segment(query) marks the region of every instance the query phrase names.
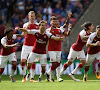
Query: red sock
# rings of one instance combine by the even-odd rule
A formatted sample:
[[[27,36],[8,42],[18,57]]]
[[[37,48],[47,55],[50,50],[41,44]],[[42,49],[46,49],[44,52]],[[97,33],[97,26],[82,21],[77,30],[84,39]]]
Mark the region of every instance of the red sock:
[[[25,66],[25,62],[21,62],[21,66]]]
[[[55,70],[57,67],[52,65],[51,66],[51,70]]]
[[[84,69],[85,69],[85,72],[88,72],[89,68],[89,66],[87,67],[86,65]]]
[[[1,76],[4,70],[4,68],[0,68],[0,74]]]
[[[64,69],[66,69],[68,66],[66,62],[64,65]]]
[[[78,66],[80,68],[84,67],[83,66],[81,62]]]
[[[98,67],[100,67],[100,63],[99,62]]]
[[[33,69],[35,69],[36,64],[34,62],[31,67]]]
[[[12,68],[14,70],[16,70],[17,66],[18,65],[13,65]]]

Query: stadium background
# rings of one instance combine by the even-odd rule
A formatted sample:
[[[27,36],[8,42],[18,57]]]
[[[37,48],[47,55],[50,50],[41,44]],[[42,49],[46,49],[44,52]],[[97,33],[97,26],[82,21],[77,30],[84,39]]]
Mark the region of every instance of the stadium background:
[[[47,20],[48,24],[47,23],[47,28],[50,27],[50,17],[53,15],[57,16],[60,21],[61,21],[61,25],[63,25],[66,19],[67,13],[67,12],[72,11],[72,16],[70,20],[70,22],[72,25],[73,26],[70,37],[66,37],[66,38],[62,43],[62,62],[61,67],[67,60],[67,56],[69,52],[70,46],[76,41],[79,31],[80,31],[83,29],[79,26],[82,24],[86,21],[92,21],[95,26],[99,24],[100,24],[99,17],[100,19],[99,6],[100,0],[0,0],[0,40],[4,35],[4,29],[9,26],[14,28],[18,26],[22,27],[24,23],[28,21],[27,13],[31,10],[34,10],[36,14],[36,21],[38,22],[43,19],[46,20]],[[16,52],[18,62],[16,74],[22,74],[22,72],[20,64],[20,56],[23,40],[24,42],[24,38],[19,38],[14,41],[17,42],[21,43],[21,46],[19,47],[14,48],[14,49]],[[75,60],[73,64],[63,73],[66,74],[67,74],[71,72],[76,66],[79,62],[79,60]],[[95,71],[96,70],[98,61],[96,59],[91,66],[89,73],[89,74],[93,74]],[[11,66],[8,61],[8,63],[3,74],[8,75],[6,74],[10,74],[11,70]],[[38,62],[36,65],[36,74],[39,74],[40,70],[40,65]],[[48,58],[48,63],[46,67],[48,67],[45,69],[48,69],[50,65],[49,60],[49,55]],[[81,71],[76,74],[81,74],[84,72],[83,68]],[[19,31],[15,32],[13,33],[21,34],[21,32]],[[85,53],[86,51],[86,46],[85,48]],[[1,47],[1,42],[0,45]]]

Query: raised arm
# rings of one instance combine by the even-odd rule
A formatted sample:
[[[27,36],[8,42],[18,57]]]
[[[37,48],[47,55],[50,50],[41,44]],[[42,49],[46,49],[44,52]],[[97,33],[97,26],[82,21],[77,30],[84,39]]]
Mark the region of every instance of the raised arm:
[[[69,24],[70,18],[71,18],[72,12],[68,12],[68,15],[64,25],[63,24],[63,28],[67,28]]]

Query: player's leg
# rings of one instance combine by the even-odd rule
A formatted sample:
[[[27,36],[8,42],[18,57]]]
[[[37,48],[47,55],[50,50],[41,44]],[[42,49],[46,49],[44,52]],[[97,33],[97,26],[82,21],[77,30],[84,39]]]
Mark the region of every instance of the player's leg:
[[[95,55],[91,55],[87,54],[86,61],[86,65],[84,69],[84,74],[83,81],[86,82],[87,82],[87,75],[89,68],[91,64],[95,59]]]
[[[23,75],[22,83],[23,82],[27,81],[26,80],[26,69],[27,69],[25,61],[26,63],[27,59],[27,58],[29,54],[29,51],[27,47],[23,45],[21,55],[21,63]]]
[[[72,64],[73,60],[77,57],[77,52],[75,51],[71,48],[70,47],[70,51],[68,56],[68,60],[63,66],[60,72],[60,75],[64,74],[63,73],[67,68],[68,67]]]
[[[9,62],[11,62],[12,66],[12,71],[10,75],[10,78],[12,82],[15,82],[14,75],[15,71],[17,67],[17,62],[15,53],[11,53],[13,54],[9,55]]]
[[[96,54],[96,59],[99,60],[98,67],[96,71],[96,78],[99,79],[100,79],[100,52]]]
[[[46,74],[45,73],[46,66],[47,62],[47,59],[46,54],[41,54],[40,57],[41,71],[40,76],[39,75],[38,82],[41,82],[42,75]]]
[[[80,71],[83,66],[84,66],[86,62],[85,58],[85,54],[84,51],[80,51],[79,53],[78,51],[78,56],[80,57],[77,57],[81,60],[81,64],[80,62],[79,65],[68,75],[75,81],[81,81],[79,79],[75,79],[74,75],[79,71]]]
[[[61,51],[57,51],[57,61],[59,66],[56,68],[56,72],[57,80],[60,82],[64,81],[63,80],[60,75],[60,70],[61,58]]]
[[[1,77],[3,72],[8,60],[8,57],[6,56],[0,56],[0,83],[1,81]]]
[[[56,51],[49,51],[50,61],[52,63],[50,67],[50,77],[49,77],[50,81],[53,81],[54,82],[54,73],[56,69],[58,67],[58,63],[56,58],[57,52]],[[48,78],[47,78],[48,79]],[[49,80],[48,81],[49,81]]]
[[[35,66],[36,66],[35,62],[34,62],[31,67],[30,72],[31,73],[30,76],[31,80],[29,81],[34,82],[35,82],[34,78],[35,74]]]
[[[34,56],[33,52],[31,52],[28,58],[27,63],[27,70],[26,81],[29,81],[30,77],[31,69],[32,64],[34,61],[32,60],[34,60],[33,56]]]

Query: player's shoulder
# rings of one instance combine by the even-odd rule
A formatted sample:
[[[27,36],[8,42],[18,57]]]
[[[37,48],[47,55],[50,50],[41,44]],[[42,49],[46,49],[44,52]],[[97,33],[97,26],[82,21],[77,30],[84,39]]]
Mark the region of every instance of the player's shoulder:
[[[2,38],[1,41],[6,41],[7,39],[6,35],[5,37]]]
[[[24,26],[28,25],[28,23],[30,22],[27,22],[22,25]]]
[[[86,31],[84,29],[80,31],[79,35],[85,35],[86,33]]]
[[[95,37],[96,36],[96,32],[92,32],[94,33],[91,33],[90,37]]]
[[[86,31],[84,29],[79,32],[81,33],[86,33]]]
[[[45,30],[48,32],[51,30],[51,27],[50,27]]]
[[[35,22],[35,25],[39,25],[39,23]]]

